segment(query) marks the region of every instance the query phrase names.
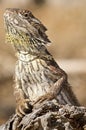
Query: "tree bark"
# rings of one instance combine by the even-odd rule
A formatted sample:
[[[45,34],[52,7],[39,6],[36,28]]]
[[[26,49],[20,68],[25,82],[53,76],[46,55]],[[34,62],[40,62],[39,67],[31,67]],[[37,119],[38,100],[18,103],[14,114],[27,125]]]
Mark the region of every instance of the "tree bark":
[[[35,104],[31,113],[28,114],[21,118],[19,117],[15,114],[11,117],[10,118],[5,124],[0,127],[0,130],[86,130],[86,108],[82,107],[71,106],[67,105],[62,105],[58,104],[56,100],[54,99],[55,100],[47,101],[46,101],[40,104]]]

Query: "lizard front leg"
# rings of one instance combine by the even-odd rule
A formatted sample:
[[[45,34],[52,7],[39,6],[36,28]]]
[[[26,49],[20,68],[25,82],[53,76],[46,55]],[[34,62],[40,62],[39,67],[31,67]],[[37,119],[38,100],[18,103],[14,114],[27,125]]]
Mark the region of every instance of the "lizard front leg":
[[[30,104],[30,100],[27,98],[25,98],[24,93],[22,89],[19,85],[17,81],[17,84],[14,90],[14,94],[16,98],[17,107],[16,108],[16,114],[21,117],[25,115],[26,113],[30,113],[32,110],[32,105]]]
[[[37,101],[33,104],[41,103],[46,100],[49,100],[56,99],[58,94],[59,94],[62,88],[64,82],[64,78],[63,77],[59,79],[52,87],[49,92],[42,96],[37,99]]]
[[[64,71],[59,68],[57,69],[54,67],[51,68],[53,72],[55,72],[56,75],[55,76],[59,77],[56,82],[54,82],[49,91],[50,92],[48,92],[44,95],[40,97],[39,98],[35,103],[40,103],[46,100],[49,100],[56,99],[58,102],[59,103],[63,105],[67,104],[72,105],[78,106],[81,104],[79,104],[77,99],[73,92],[72,91],[71,87],[68,83],[67,79],[67,75]]]

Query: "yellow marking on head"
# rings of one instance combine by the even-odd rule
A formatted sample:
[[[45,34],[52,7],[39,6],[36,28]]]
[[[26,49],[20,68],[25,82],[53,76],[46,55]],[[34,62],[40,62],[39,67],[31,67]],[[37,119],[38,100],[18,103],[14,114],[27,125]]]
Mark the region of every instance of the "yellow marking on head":
[[[25,35],[25,33],[21,32],[20,34],[18,33],[15,35],[11,33],[6,33],[6,42],[10,42],[12,44],[19,44],[21,46],[27,47],[28,44],[29,46],[29,36]]]

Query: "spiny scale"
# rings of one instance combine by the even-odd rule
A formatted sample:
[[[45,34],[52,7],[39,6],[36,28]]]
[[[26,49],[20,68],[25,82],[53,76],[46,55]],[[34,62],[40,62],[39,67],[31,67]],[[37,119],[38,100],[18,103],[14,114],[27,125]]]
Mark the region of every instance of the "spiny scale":
[[[68,83],[67,79],[67,75],[58,65],[55,61],[52,56],[47,50],[45,46],[50,41],[45,33],[46,29],[44,25],[36,18],[33,16],[31,12],[27,10],[17,9],[7,9],[4,15],[4,18],[6,29],[7,38],[10,43],[12,43],[17,51],[18,61],[16,65],[15,76],[16,85],[15,86],[15,93],[17,101],[18,106],[17,109],[17,113],[20,115],[24,115],[25,112],[30,112],[29,106],[31,108],[32,108],[30,104],[32,104],[38,101],[42,101],[42,99],[47,99],[56,98],[59,103],[62,104],[79,105],[79,104],[75,96],[72,91],[70,86]]]

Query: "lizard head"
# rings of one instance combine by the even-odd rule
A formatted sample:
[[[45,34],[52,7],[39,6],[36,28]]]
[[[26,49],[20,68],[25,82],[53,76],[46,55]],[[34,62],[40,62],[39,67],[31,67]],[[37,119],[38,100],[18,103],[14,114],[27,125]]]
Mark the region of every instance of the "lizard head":
[[[50,41],[45,33],[46,29],[47,30],[45,26],[35,17],[33,15],[29,10],[19,9],[15,9],[15,8],[13,9],[9,8],[11,9],[6,9],[5,13],[4,14],[5,29],[6,31],[6,38],[7,42],[9,42],[13,44],[15,46],[17,50],[24,49],[29,49],[29,47],[33,45],[34,46],[39,46],[49,43]]]

